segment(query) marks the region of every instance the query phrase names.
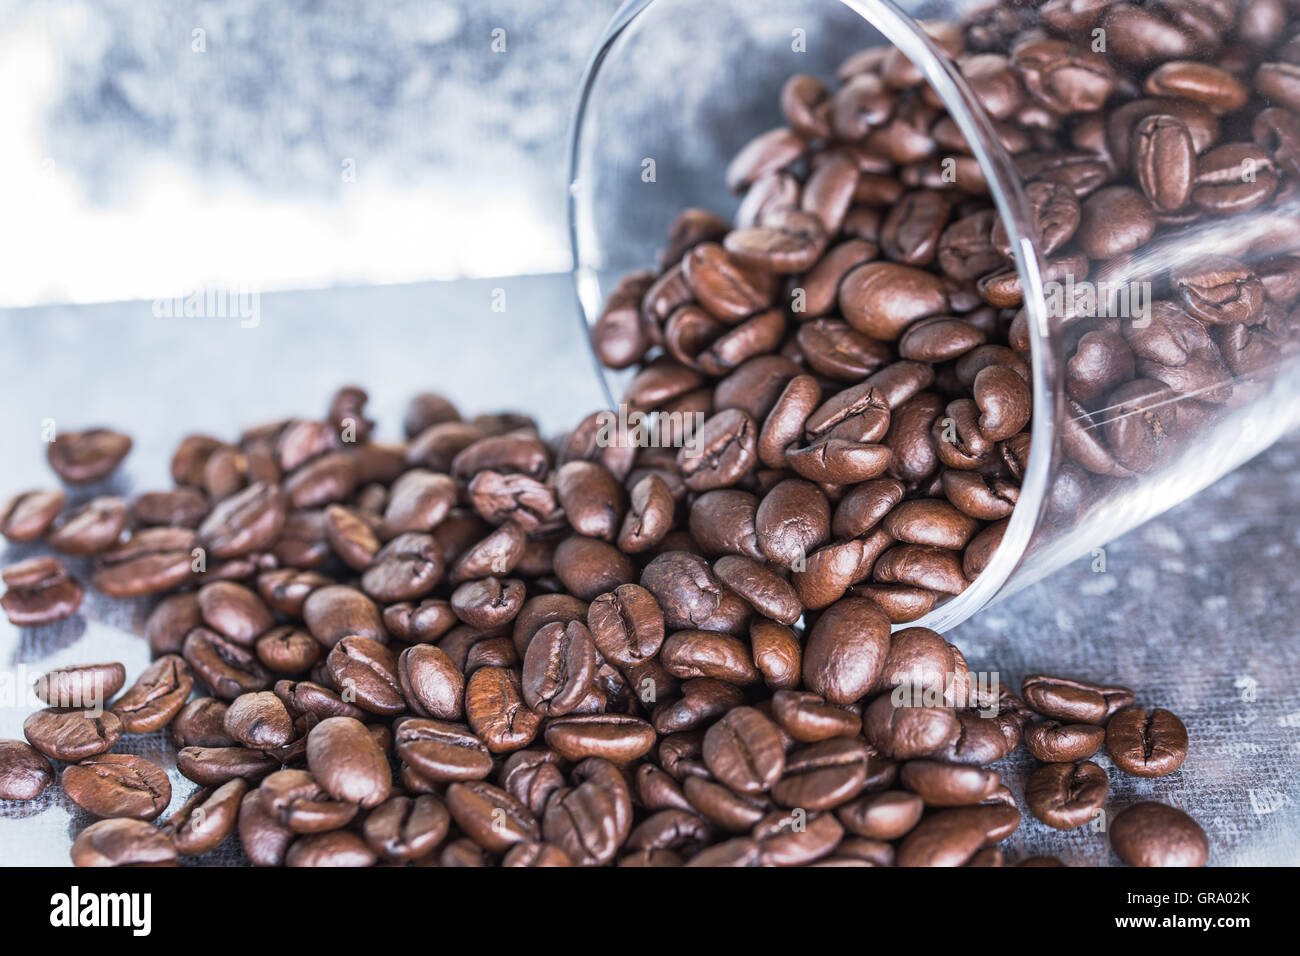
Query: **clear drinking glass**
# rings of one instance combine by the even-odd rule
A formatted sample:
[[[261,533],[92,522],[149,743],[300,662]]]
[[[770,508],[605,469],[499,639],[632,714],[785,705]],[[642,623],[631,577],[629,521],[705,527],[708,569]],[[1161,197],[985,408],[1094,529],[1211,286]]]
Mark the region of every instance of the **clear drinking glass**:
[[[732,155],[756,135],[783,124],[778,95],[791,74],[812,74],[832,85],[838,67],[855,51],[891,44],[912,62],[958,127],[1005,228],[1024,300],[1012,328],[1028,352],[1034,408],[1030,453],[1020,478],[1019,500],[991,559],[963,592],[944,601],[915,623],[944,632],[992,601],[1014,591],[1184,500],[1261,451],[1300,421],[1300,372],[1295,356],[1300,324],[1294,300],[1295,263],[1285,257],[1300,244],[1300,204],[1294,184],[1300,167],[1283,133],[1228,127],[1217,143],[1256,141],[1277,160],[1275,188],[1268,202],[1233,211],[1168,216],[1152,240],[1092,273],[1093,292],[1133,289],[1140,299],[1170,300],[1206,282],[1207,256],[1227,256],[1245,269],[1237,293],[1266,297],[1247,322],[1205,326],[1220,345],[1236,335],[1237,359],[1217,372],[1211,388],[1181,369],[1160,369],[1171,386],[1131,403],[1074,403],[1067,390],[1068,363],[1078,350],[1077,333],[1107,313],[1072,301],[1072,278],[1045,255],[1024,189],[1037,174],[1031,156],[1009,153],[1003,137],[1018,117],[992,117],[963,75],[965,58],[950,59],[921,24],[934,19],[960,23],[980,14],[983,4],[857,0],[629,0],[611,22],[583,81],[572,132],[569,210],[575,286],[585,329],[598,321],[607,297],[623,274],[656,266],[670,224],[682,207],[699,206],[730,218],[741,201],[724,186],[724,169]],[[1156,461],[1084,466],[1094,438],[1131,427],[1135,415],[1151,429],[1177,429]],[[1230,26],[1216,34],[1186,35],[1190,58],[1232,63],[1244,43]],[[1281,7],[1274,4],[1239,31],[1250,43],[1280,45],[1287,39],[1278,22],[1275,38],[1257,36]],[[1086,10],[1101,6],[1056,0],[1056,10],[1079,12],[1077,44],[1094,41]],[[596,363],[613,408],[633,370],[611,371]],[[1140,92],[1146,69],[1136,63],[1119,84],[1119,101]],[[1246,3],[1224,2],[1215,9],[1244,24]],[[1139,306],[1129,305],[1120,322],[1143,322]],[[1031,26],[1039,15],[1029,5],[1014,8]],[[983,52],[1001,53],[994,29]],[[1082,118],[1073,117],[1079,141],[1087,140]]]

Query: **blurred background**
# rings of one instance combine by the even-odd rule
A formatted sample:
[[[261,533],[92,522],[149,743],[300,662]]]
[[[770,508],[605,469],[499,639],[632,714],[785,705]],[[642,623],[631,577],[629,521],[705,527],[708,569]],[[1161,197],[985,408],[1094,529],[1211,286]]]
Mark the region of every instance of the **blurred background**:
[[[540,4],[485,0],[394,0],[364,4],[342,0],[156,0],[1,0],[0,10],[0,128],[6,132],[0,155],[0,270],[0,306],[102,302],[183,293],[205,283],[238,281],[266,290],[553,272],[569,267],[563,205],[567,126],[583,66],[618,4],[615,0],[577,0]]]

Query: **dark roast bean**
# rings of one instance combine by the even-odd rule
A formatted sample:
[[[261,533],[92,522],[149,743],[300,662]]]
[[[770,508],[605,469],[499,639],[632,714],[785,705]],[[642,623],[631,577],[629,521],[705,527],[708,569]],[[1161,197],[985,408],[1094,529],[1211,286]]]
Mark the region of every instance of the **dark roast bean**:
[[[1125,808],[1111,820],[1109,834],[1112,848],[1127,865],[1144,867],[1158,866],[1201,867],[1208,861],[1208,841],[1203,830],[1190,816],[1174,807],[1152,802],[1141,802]]]
[[[1090,724],[1063,724],[1053,720],[1046,720],[1029,725],[1024,732],[1024,743],[1034,757],[1046,763],[1076,762],[1090,758],[1099,750],[1105,738],[1105,728]]]
[[[587,627],[578,621],[571,621],[566,624],[558,622],[549,623],[540,628],[529,643],[523,662],[522,692],[525,703],[535,713],[545,716],[559,716],[574,711],[588,694],[596,669],[596,646]]]
[[[215,787],[237,778],[255,781],[278,769],[282,762],[275,757],[241,747],[208,747],[188,746],[177,752],[177,768],[183,776],[202,786]]]
[[[268,690],[240,695],[226,708],[223,723],[226,734],[234,741],[252,749],[270,750],[287,745],[294,738],[294,722],[286,706],[277,695]]]
[[[143,672],[126,692],[112,704],[112,711],[121,722],[123,729],[129,733],[148,733],[166,726],[180,710],[188,698],[194,684],[194,675],[187,661],[176,655],[166,655],[157,659]],[[191,643],[187,637],[186,647]]]
[[[446,836],[450,823],[450,815],[445,805],[438,797],[431,795],[408,796],[396,795],[381,804],[368,814],[363,825],[363,837],[371,850],[389,862],[408,862],[430,855]]]
[[[350,634],[335,644],[326,659],[326,665],[332,681],[342,694],[344,700],[372,713],[384,715],[399,714],[407,708],[399,680],[397,659],[385,646],[371,639]]]
[[[860,837],[879,840],[893,840],[909,832],[920,819],[925,806],[921,797],[914,793],[886,790],[865,795],[854,801],[838,808],[837,817],[848,831]]]
[[[1025,702],[1039,714],[1066,722],[1102,724],[1119,709],[1131,705],[1134,699],[1133,691],[1122,687],[1114,687],[1043,675],[1030,675],[1023,680],[1021,691]]]
[[[114,472],[132,448],[132,439],[127,435],[104,428],[97,428],[83,431],[73,431],[60,434],[48,445],[47,458],[51,467],[62,480],[70,484],[86,484],[103,479]]]
[[[0,740],[0,799],[22,801],[34,799],[42,793],[54,779],[54,769],[45,756],[28,744],[18,740]]]
[[[233,700],[242,694],[266,689],[272,683],[270,675],[252,652],[201,626],[191,631],[185,640],[182,651],[184,662],[193,668],[193,673],[216,696],[226,700]],[[163,722],[175,714],[188,695],[187,689]],[[121,708],[130,695],[129,691],[114,707]]]
[[[54,622],[69,617],[79,609],[84,596],[84,590],[79,582],[68,574],[66,568],[59,559],[48,556],[39,556],[26,559],[4,569],[0,576],[7,589],[0,599],[0,605],[11,624],[20,627],[32,627]]]
[[[1115,764],[1127,773],[1142,777],[1161,777],[1173,772],[1181,765],[1187,754],[1188,738],[1186,727],[1176,715],[1164,709],[1147,710],[1139,707],[1128,707],[1115,713],[1107,724],[1105,738],[1107,753]]]
[[[241,804],[249,789],[246,781],[236,778],[213,790],[199,789],[169,820],[164,828],[181,856],[200,856],[216,848],[235,830]]]
[[[541,728],[542,718],[527,707],[522,695],[520,680],[515,671],[504,667],[487,666],[476,669],[470,677],[465,690],[465,713],[470,726],[493,753],[503,753],[519,749],[531,743]]]
[[[171,726],[173,740],[178,748],[193,747],[233,747],[237,741],[225,730],[225,719],[229,706],[224,702],[212,697],[200,697],[186,703],[173,720]]]
[[[546,723],[545,742],[564,759],[578,761],[590,757],[600,757],[617,764],[629,763],[648,752],[655,742],[656,735],[652,725],[636,717],[613,714],[592,714],[555,718]]]
[[[171,800],[171,788],[165,770],[139,756],[119,754],[103,754],[90,757],[65,769],[61,781],[64,791],[74,803],[98,817],[128,817],[141,820],[152,820],[164,811]]]
[[[317,724],[308,734],[306,752],[308,768],[324,789],[335,799],[365,807],[375,807],[387,800],[391,792],[391,774],[386,753],[380,748],[360,721],[349,717],[330,717]]]
[[[100,554],[115,545],[126,528],[129,518],[125,503],[120,497],[99,497],[91,500],[56,521],[46,540],[51,548],[66,554],[81,556]]]
[[[138,597],[142,594],[157,594],[187,583],[201,567],[202,552],[195,548],[194,532],[187,528],[145,528],[101,554],[95,565],[94,583],[96,588],[112,597]]]
[[[0,504],[0,533],[11,542],[22,543],[37,540],[46,534],[63,508],[66,496],[59,490],[25,492],[13,496]]]
[[[405,649],[398,658],[398,677],[406,704],[417,714],[442,720],[457,720],[464,715],[464,676],[452,660],[443,650],[430,645],[418,644]]]
[[[1061,830],[1076,829],[1094,820],[1104,805],[1109,792],[1109,782],[1104,770],[1094,763],[1087,761],[1080,763],[1049,763],[1038,768],[1030,777],[1026,785],[1026,802],[1034,816],[1049,826]]]
[[[177,850],[168,836],[145,821],[125,818],[98,821],[79,833],[71,849],[71,857],[75,867],[109,867],[143,865],[166,865],[176,862]]]
[[[808,745],[792,751],[786,759],[784,775],[771,789],[773,798],[782,806],[802,808],[811,811],[830,810],[856,797],[866,784],[869,750],[860,740],[840,737]]]

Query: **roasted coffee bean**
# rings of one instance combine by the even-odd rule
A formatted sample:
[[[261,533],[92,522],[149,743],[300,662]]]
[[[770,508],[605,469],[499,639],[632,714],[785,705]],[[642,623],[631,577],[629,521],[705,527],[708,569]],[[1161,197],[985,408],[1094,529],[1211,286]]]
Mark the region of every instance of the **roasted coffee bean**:
[[[840,806],[835,813],[846,830],[860,837],[878,840],[893,840],[911,831],[920,819],[924,808],[924,803],[918,794],[901,791],[886,790],[865,795],[850,803]]]
[[[306,631],[293,626],[283,626],[271,629],[256,640],[254,647],[257,658],[269,671],[285,674],[298,674],[308,671],[324,654],[323,646]]]
[[[397,863],[408,862],[426,857],[433,852],[446,836],[450,823],[450,815],[445,804],[438,797],[431,795],[408,796],[395,794],[368,814],[363,825],[362,835],[370,849],[385,860]]]
[[[803,681],[805,686],[831,703],[843,705],[855,702],[871,690],[882,673],[890,641],[890,622],[872,602],[859,598],[847,597],[833,605],[819,617],[808,638],[803,661]]]
[[[953,709],[937,706],[896,705],[888,693],[876,698],[866,709],[863,722],[868,741],[884,756],[901,760],[925,757],[938,752],[955,741],[961,730]]]
[[[454,782],[447,789],[446,804],[450,814],[462,831],[488,852],[503,853],[516,843],[537,840],[541,835],[538,823],[529,810],[507,792],[482,781]]]
[[[597,665],[596,645],[588,628],[577,620],[566,623],[554,622],[540,628],[529,643],[523,662],[522,691],[525,703],[533,712],[546,716],[559,716],[574,711],[588,695]]]
[[[237,741],[225,730],[225,719],[229,708],[225,702],[212,697],[200,697],[186,703],[171,723],[172,738],[178,748],[192,747],[232,747]]]
[[[1119,709],[1131,705],[1134,699],[1133,691],[1122,687],[1114,687],[1043,675],[1030,675],[1023,680],[1021,691],[1025,702],[1034,710],[1043,716],[1074,723],[1102,724]]]
[[[783,806],[804,808],[810,811],[830,810],[856,797],[866,784],[869,752],[865,744],[855,739],[840,737],[807,745],[791,752],[785,760],[784,776],[770,789],[774,800]]]
[[[64,506],[65,496],[61,490],[43,490],[17,494],[0,504],[0,533],[11,542],[20,543],[38,540],[48,532]]]
[[[456,422],[461,420],[460,412],[450,400],[439,394],[431,392],[425,392],[413,396],[408,403],[403,420],[403,428],[406,438],[414,438],[431,426],[445,422]]]
[[[1176,399],[1174,393],[1163,383],[1149,379],[1136,379],[1121,386],[1107,396],[1105,403],[1107,409],[1101,422],[1103,433],[1110,450],[1119,464],[1134,472],[1147,472],[1160,465],[1174,452],[1177,439]]]
[[[278,866],[283,865],[286,852],[294,837],[293,832],[286,826],[281,825],[263,803],[258,790],[248,790],[240,800],[237,822],[237,829],[241,845],[254,866]]]
[[[775,811],[766,816],[754,827],[753,835],[759,842],[759,863],[765,866],[791,866],[806,865],[833,852],[843,836],[843,828],[835,817],[830,813],[808,814],[798,811]]]
[[[387,800],[391,792],[391,775],[386,754],[377,744],[360,721],[349,717],[330,717],[317,724],[308,734],[306,752],[308,766],[313,776],[334,799],[367,807],[375,807]]]
[[[1034,757],[1046,763],[1071,763],[1088,759],[1099,750],[1106,736],[1105,728],[1090,724],[1063,724],[1054,720],[1047,720],[1028,725],[1024,731],[1024,741],[1027,748]]]
[[[574,535],[559,543],[554,556],[555,573],[571,593],[586,601],[592,601],[601,594],[636,580],[636,570],[632,562],[615,547],[601,540]]]
[[[542,718],[527,707],[522,695],[520,680],[515,671],[504,667],[487,666],[475,670],[469,679],[465,689],[465,713],[470,726],[492,753],[504,753],[519,749],[531,743],[541,729]]]
[[[326,665],[334,686],[345,692],[345,699],[354,700],[359,707],[371,713],[389,715],[402,713],[406,708],[406,702],[401,690],[396,657],[383,645],[372,639],[349,634],[336,644],[326,658]]]
[[[652,726],[645,721],[635,717],[615,714],[591,714],[587,715],[571,715],[550,720],[546,725],[545,742],[564,759],[578,761],[590,757],[599,757],[617,764],[626,764],[647,753],[654,744],[656,735]]]
[[[726,555],[714,563],[714,571],[720,580],[747,601],[762,615],[783,624],[794,625],[803,612],[796,590],[781,576],[753,559],[739,555]]]
[[[1030,810],[1039,820],[1056,829],[1063,830],[1076,829],[1094,820],[1103,808],[1109,792],[1109,782],[1104,770],[1090,761],[1079,763],[1050,763],[1040,767],[1031,775],[1027,783],[1025,797]]]
[[[668,734],[692,730],[703,727],[744,702],[744,695],[740,688],[733,684],[709,678],[697,678],[681,682],[681,697],[657,705],[651,713],[651,721],[658,734]]]
[[[660,660],[669,673],[681,679],[712,678],[740,685],[754,684],[762,678],[754,663],[750,647],[742,640],[720,632],[707,630],[682,630],[674,633],[665,640],[660,652]]]
[[[326,647],[334,647],[344,636],[353,635],[381,642],[387,639],[380,612],[372,600],[359,590],[343,586],[326,586],[312,591],[303,605],[303,618],[312,635]]]
[[[263,780],[258,790],[264,806],[280,824],[299,834],[313,834],[324,833],[346,825],[357,814],[357,805],[333,799],[310,772],[296,769],[284,769],[271,774]]]
[[[61,780],[64,791],[76,804],[97,817],[128,817],[141,820],[152,820],[164,811],[171,800],[171,788],[165,770],[139,756],[119,754],[102,754],[88,758],[66,768]]]
[[[131,520],[137,526],[165,526],[197,528],[209,511],[209,501],[203,493],[195,489],[182,487],[171,491],[147,492],[138,496],[130,503],[129,510]]]
[[[18,740],[0,740],[0,799],[20,801],[32,800],[44,792],[54,779],[54,769],[45,756],[28,744]]]
[[[1170,283],[1181,304],[1191,315],[1211,325],[1249,322],[1257,316],[1262,306],[1264,295],[1263,285],[1258,276],[1248,267],[1237,260],[1224,256],[1206,256],[1171,270]]]
[[[1206,865],[1209,853],[1208,841],[1203,830],[1192,818],[1182,811],[1161,803],[1141,802],[1124,808],[1111,821],[1109,833],[1111,846],[1127,865],[1144,867],[1157,866],[1198,867]]]
[[[127,733],[148,733],[166,726],[180,710],[188,698],[194,684],[194,675],[187,661],[176,655],[166,655],[155,660],[123,695],[113,702],[111,709]],[[186,646],[190,646],[190,639],[186,638]],[[190,634],[201,633],[200,628]]]
[[[983,807],[961,807],[942,810],[927,817],[904,837],[897,850],[897,865],[906,867],[962,866],[969,862],[976,852],[991,842],[989,833],[991,812],[995,808]]]
[[[911,266],[892,263],[874,262],[859,266],[845,276],[839,288],[839,304],[845,319],[857,330],[882,341],[897,341],[910,324],[919,319],[944,312],[949,302],[941,281],[931,274]]]
[[[297,838],[288,849],[285,858],[285,865],[291,867],[367,867],[375,864],[377,858],[361,837],[348,830],[336,830],[331,832],[317,833]]]
[[[129,518],[125,503],[120,497],[99,497],[91,500],[56,521],[47,538],[47,542],[53,549],[69,555],[84,556],[102,553],[116,544],[127,526]]]
[[[928,806],[961,806],[979,803],[988,798],[1001,783],[998,772],[967,765],[947,763],[936,760],[912,760],[903,765],[900,778],[903,785],[919,795]]]
[[[743,554],[762,560],[764,556],[759,546],[756,526],[758,501],[754,494],[736,489],[720,489],[707,492],[695,499],[690,509],[689,531],[696,549],[708,555]]]
[[[395,725],[395,750],[398,756],[423,777],[435,782],[480,779],[487,776],[492,767],[492,757],[487,745],[462,725],[421,718],[405,718]]]
[[[70,484],[86,484],[103,479],[114,472],[132,448],[132,439],[127,435],[103,428],[81,431],[62,432],[50,442],[47,454],[49,464],[62,480]]]
[[[274,623],[270,612],[257,595],[249,589],[234,582],[222,581],[204,585],[197,593],[200,611],[206,625],[234,642],[246,646],[250,645]]]
[[[758,711],[748,707],[738,707],[710,727],[704,738],[704,759],[711,772],[723,783],[739,792],[752,793],[767,790],[780,778],[787,762],[779,731],[775,725]]]
[[[233,700],[226,710],[224,718],[224,729],[232,740],[252,749],[271,750],[288,744],[294,738],[294,722],[285,705],[277,695],[268,690],[241,695]]]
[[[247,781],[237,778],[214,789],[200,789],[170,818],[164,828],[179,853],[184,856],[199,856],[214,850],[235,831],[242,801],[248,792]]]
[[[285,526],[290,501],[279,487],[259,481],[218,503],[198,527],[198,540],[211,557],[223,559],[236,557],[270,547]]]
[[[261,779],[281,766],[281,760],[243,747],[210,747],[188,746],[177,752],[177,768],[183,775],[201,786],[215,787],[237,778],[253,781]]]
[[[405,700],[410,709],[419,715],[444,720],[461,719],[464,709],[464,676],[445,652],[435,646],[420,644],[406,648],[398,658],[398,677]]]
[[[1115,764],[1127,773],[1142,777],[1160,777],[1170,774],[1182,764],[1188,750],[1188,736],[1186,728],[1180,719],[1169,711],[1161,709],[1148,710],[1138,707],[1127,707],[1115,713],[1107,724],[1105,738],[1107,753]]]
[[[78,834],[71,849],[71,858],[75,867],[107,867],[149,865],[167,865],[176,862],[177,851],[171,840],[166,834],[142,820],[122,818],[104,820],[94,823]]]
[[[724,238],[723,245],[727,252],[744,267],[782,274],[805,272],[820,258],[828,242],[828,234],[821,218],[812,212],[789,209],[773,209],[764,216],[761,225],[733,230]]]
[[[707,562],[697,555],[681,551],[667,551],[657,556],[646,566],[641,575],[640,584],[653,596],[663,612],[666,629],[703,628],[739,634],[751,612],[748,605],[718,581]]]
[[[226,700],[233,700],[242,694],[263,690],[271,685],[271,677],[252,652],[210,630],[201,627],[192,630],[186,638],[182,650],[184,660],[193,670],[193,674],[216,696]],[[173,716],[188,695],[188,689],[167,717]],[[130,694],[129,692],[114,708],[120,707]]]
[[[110,711],[84,710],[62,710],[51,708],[33,713],[24,720],[23,732],[29,743],[43,754],[54,759],[74,762],[106,752],[115,744],[123,730],[122,722]]]
[[[445,560],[435,538],[428,534],[409,532],[397,536],[380,550],[362,576],[362,587],[369,596],[382,603],[412,600],[424,597],[437,585],[445,570]]]
[[[60,559],[48,556],[39,556],[26,559],[4,569],[0,576],[7,589],[0,599],[0,605],[11,624],[20,627],[33,627],[61,620],[77,613],[84,596],[84,589],[78,581],[70,576]]]
[[[620,666],[634,666],[654,657],[661,647],[664,639],[664,617],[652,594],[638,584],[625,584],[597,597],[587,610],[586,623],[595,646],[604,658]]]

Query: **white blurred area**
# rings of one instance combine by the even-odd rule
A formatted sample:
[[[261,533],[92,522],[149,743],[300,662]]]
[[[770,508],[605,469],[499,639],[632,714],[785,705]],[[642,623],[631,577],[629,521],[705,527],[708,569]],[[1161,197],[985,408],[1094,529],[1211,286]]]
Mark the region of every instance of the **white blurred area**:
[[[330,5],[231,3],[0,1],[0,307],[152,299],[219,284],[267,291],[561,271],[570,265],[563,221],[565,124],[583,60],[614,3],[595,0],[570,5],[585,29],[568,31],[559,58],[548,36],[549,72],[533,67],[541,26],[519,17],[528,4],[435,2],[377,5],[374,16],[386,21],[357,56],[355,13]],[[340,88],[378,99],[364,87],[390,36],[420,44],[406,54],[391,116],[334,94]],[[139,122],[140,109],[124,109],[120,129],[111,111],[96,112],[95,91],[107,89],[130,107],[160,99],[167,124]],[[274,37],[258,37],[266,52],[239,36],[240,29],[269,15],[286,19],[282,50]],[[268,79],[270,93],[256,87],[257,57],[265,55],[270,70],[279,55],[297,58]],[[514,48],[496,59],[489,48],[494,19],[506,24]],[[233,43],[245,43],[237,77],[222,58]],[[192,51],[191,25],[206,24],[206,52]],[[319,85],[303,82],[304,62],[316,61]],[[224,113],[219,98],[233,92],[245,100]],[[217,138],[218,161],[193,148]],[[91,92],[68,106],[73,80]],[[186,116],[186,98],[204,98],[202,111]],[[356,122],[355,140],[337,134]],[[78,137],[78,109],[89,132]]]

